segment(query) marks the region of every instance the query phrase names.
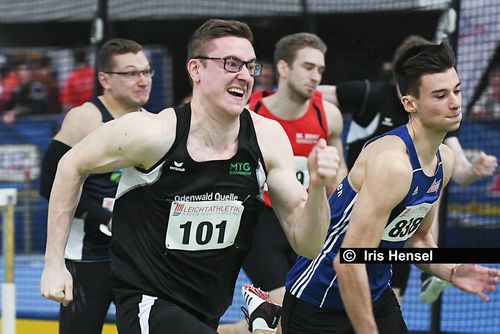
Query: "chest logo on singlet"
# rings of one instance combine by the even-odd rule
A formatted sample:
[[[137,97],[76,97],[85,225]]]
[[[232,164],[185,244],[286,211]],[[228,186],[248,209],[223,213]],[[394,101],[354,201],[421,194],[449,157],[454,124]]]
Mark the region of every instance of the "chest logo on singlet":
[[[320,135],[321,134],[313,133],[302,133],[298,132],[297,134],[296,132],[296,143],[299,144],[315,144],[319,141]]]
[[[392,220],[385,228],[383,233],[382,240],[386,241],[395,242],[404,241],[408,239],[413,235],[420,225],[427,213],[429,211],[433,204],[429,203],[422,203],[417,205],[411,206],[407,206],[403,212]]]
[[[441,183],[441,179],[437,180],[435,179],[427,191],[427,193],[431,193],[436,192],[439,190],[439,187]]]
[[[382,120],[381,124],[389,127],[393,127],[393,125],[392,118],[388,117],[384,117],[383,122]]]
[[[197,251],[221,249],[233,245],[239,228],[244,208],[241,201],[232,200],[234,201],[202,201],[198,202],[180,201],[174,201],[171,206],[166,235],[165,242],[166,248],[172,250]]]
[[[169,167],[171,171],[172,170],[182,172],[186,171],[185,170],[185,168],[183,166],[184,162],[180,162],[174,161],[172,166]]]
[[[229,173],[230,175],[234,175],[251,176],[251,164],[248,162],[236,162],[234,163],[230,163],[230,168]]]

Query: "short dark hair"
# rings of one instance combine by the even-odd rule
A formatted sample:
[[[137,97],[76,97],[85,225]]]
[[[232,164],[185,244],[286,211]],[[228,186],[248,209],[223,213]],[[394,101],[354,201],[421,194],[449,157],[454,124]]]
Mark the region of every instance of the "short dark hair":
[[[227,36],[233,36],[247,39],[253,44],[253,33],[247,24],[243,22],[235,20],[209,19],[201,25],[192,35],[188,43],[188,55],[187,53],[188,60],[194,57],[200,56],[204,56],[206,44],[214,39]]]
[[[132,40],[115,38],[108,41],[103,45],[99,51],[97,58],[97,70],[101,72],[112,71],[114,66],[113,57],[116,55],[121,55],[129,53],[137,54],[138,52],[143,51],[143,47],[138,43]]]
[[[455,67],[455,55],[450,45],[446,41],[439,44],[421,44],[413,46],[401,54],[394,62],[394,75],[402,95],[412,95],[418,98],[421,81],[421,77],[426,74],[441,73]]]
[[[316,35],[309,33],[302,32],[288,35],[283,37],[276,43],[274,51],[274,63],[277,64],[279,60],[284,60],[287,64],[292,64],[295,59],[297,51],[304,48],[308,47],[316,49],[325,54],[327,50],[326,44]]]
[[[403,41],[394,52],[392,63],[392,64],[394,68],[395,61],[400,58],[402,54],[412,47],[417,45],[432,44],[434,44],[432,42],[419,35],[411,35],[407,37],[406,37]]]

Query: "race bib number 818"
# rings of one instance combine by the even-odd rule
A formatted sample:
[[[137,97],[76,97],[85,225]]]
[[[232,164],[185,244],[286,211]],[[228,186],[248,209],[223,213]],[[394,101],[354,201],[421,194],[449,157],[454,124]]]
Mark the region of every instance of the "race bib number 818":
[[[193,251],[220,249],[230,246],[234,243],[240,224],[242,215],[244,208],[240,201],[210,201],[198,202],[174,201],[172,204],[169,217],[165,242],[167,249]]]

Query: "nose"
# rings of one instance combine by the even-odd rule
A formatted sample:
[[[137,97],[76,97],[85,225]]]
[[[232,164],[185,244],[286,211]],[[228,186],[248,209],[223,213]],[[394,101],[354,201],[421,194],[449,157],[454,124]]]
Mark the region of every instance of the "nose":
[[[247,64],[245,64],[238,73],[238,78],[248,80],[253,80],[254,77],[250,75],[250,72],[247,66]]]
[[[315,83],[317,83],[321,82],[322,77],[322,73],[318,70],[320,69],[315,68],[312,72],[312,78]]]
[[[144,73],[140,72],[138,79],[138,84],[143,85],[147,85],[152,80],[151,76],[147,75]]]
[[[462,101],[462,97],[461,92],[456,93],[450,94],[450,103],[449,101],[450,108],[454,109],[458,109],[461,107]]]

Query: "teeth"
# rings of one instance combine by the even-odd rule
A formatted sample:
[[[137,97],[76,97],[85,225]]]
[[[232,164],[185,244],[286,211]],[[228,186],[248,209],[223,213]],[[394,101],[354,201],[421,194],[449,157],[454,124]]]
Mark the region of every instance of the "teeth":
[[[227,90],[227,91],[231,93],[234,93],[243,95],[244,93],[244,91],[243,90],[239,88],[232,87]]]

